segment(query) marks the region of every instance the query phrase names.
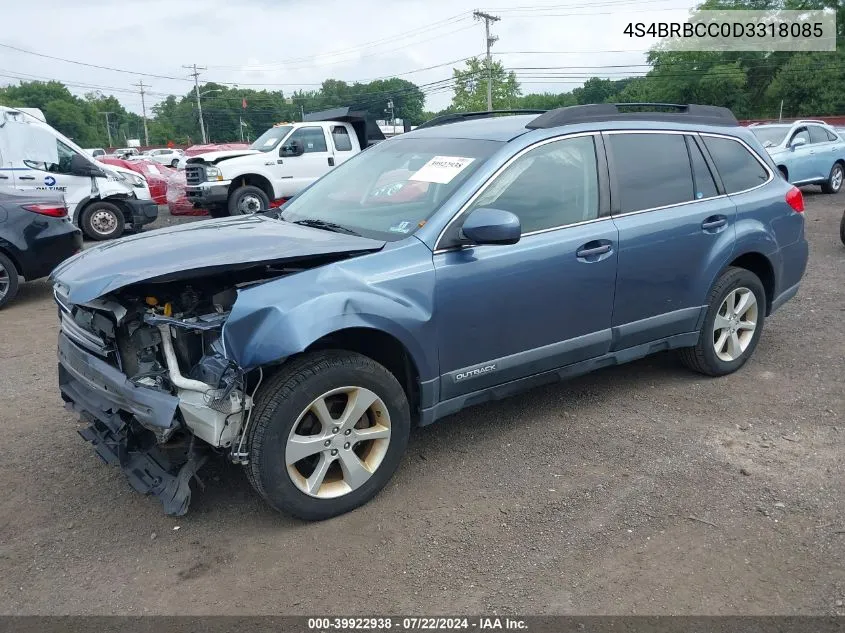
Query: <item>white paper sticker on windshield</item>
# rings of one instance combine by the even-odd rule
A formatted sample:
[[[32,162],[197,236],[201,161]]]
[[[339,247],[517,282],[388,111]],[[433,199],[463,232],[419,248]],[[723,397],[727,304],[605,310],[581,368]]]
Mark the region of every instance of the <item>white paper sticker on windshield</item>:
[[[265,147],[269,147],[273,145],[278,141],[278,137],[271,137],[266,140],[263,146]]]
[[[409,178],[409,180],[433,183],[447,184],[453,179],[475,159],[469,158],[449,156],[435,156]]]

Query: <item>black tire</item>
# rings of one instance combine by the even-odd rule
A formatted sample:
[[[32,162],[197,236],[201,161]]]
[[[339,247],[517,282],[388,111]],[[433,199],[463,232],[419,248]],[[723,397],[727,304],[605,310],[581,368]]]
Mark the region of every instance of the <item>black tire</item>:
[[[213,206],[207,210],[210,217],[215,218],[222,218],[229,217],[229,213],[226,206]]]
[[[179,160],[177,159],[173,159],[170,164],[171,168],[175,169],[178,168]]]
[[[229,215],[236,216],[258,213],[269,209],[269,198],[265,192],[256,186],[247,185],[237,189],[229,196],[228,203],[228,209]],[[257,206],[248,211],[242,210],[242,203],[246,203],[249,200],[254,200]]]
[[[80,227],[86,236],[97,241],[118,238],[124,233],[125,223],[123,212],[119,207],[112,203],[104,201],[91,203],[85,208],[79,221]],[[109,223],[107,227],[101,225],[100,221]]]
[[[366,356],[344,351],[321,351],[305,355],[284,366],[263,385],[257,394],[248,432],[249,463],[246,467],[248,479],[257,492],[275,509],[304,520],[321,520],[345,513],[366,503],[384,487],[397,469],[406,448],[410,431],[410,412],[405,392],[395,377],[382,366]],[[361,486],[335,498],[317,498],[302,491],[294,483],[285,463],[287,440],[300,415],[313,401],[329,391],[345,386],[363,387],[375,393],[385,405],[390,418],[390,440],[381,462],[370,477]]]
[[[15,298],[18,292],[20,281],[17,270],[13,262],[4,254],[0,251],[0,310]]]
[[[698,342],[694,347],[680,349],[680,358],[687,367],[697,372],[711,376],[720,376],[735,372],[744,365],[753,353],[757,345],[764,325],[767,302],[765,291],[760,279],[753,273],[743,268],[729,267],[719,278],[712,288],[708,297],[708,307]],[[734,361],[727,361],[718,357],[714,345],[714,326],[716,317],[727,295],[738,288],[747,288],[753,293],[757,303],[756,327],[746,348]]]
[[[840,224],[840,239],[844,246],[845,244],[845,212],[843,212],[843,215]]]
[[[839,161],[832,166],[828,179],[821,186],[822,191],[827,194],[835,194],[839,192],[842,187],[843,180],[845,180],[845,168]]]

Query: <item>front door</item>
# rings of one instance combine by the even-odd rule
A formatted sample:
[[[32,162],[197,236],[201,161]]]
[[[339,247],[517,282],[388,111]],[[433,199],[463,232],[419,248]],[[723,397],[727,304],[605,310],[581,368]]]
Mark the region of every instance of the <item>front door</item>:
[[[461,217],[482,206],[514,212],[520,219],[523,235],[517,244],[438,249],[433,257],[436,273],[435,306],[441,373],[441,399],[446,399],[546,371],[606,353],[610,346],[610,330],[617,259],[617,231],[612,220],[599,214],[607,203],[599,185],[599,170],[605,170],[602,151],[597,153],[596,136],[586,135],[543,142],[517,157],[485,186]]]
[[[283,197],[291,196],[297,193],[328,172],[334,162],[333,154],[330,149],[323,126],[305,126],[297,129],[284,141],[282,149],[289,146],[292,141],[296,140],[301,142],[304,148],[304,153],[299,156],[285,156],[281,165]]]
[[[63,194],[69,209],[74,210],[80,201],[90,196],[92,191],[91,178],[87,176],[77,176],[70,173],[72,159],[76,152],[59,140],[55,139],[57,146],[57,163],[50,163],[39,161],[23,160],[20,167],[25,168],[15,172],[17,189],[28,192],[52,192]]]
[[[801,127],[794,132],[788,143],[789,151],[791,155],[788,160],[789,180],[794,183],[812,180],[816,177],[815,172],[814,159],[815,149],[812,144],[809,132],[807,127]],[[805,144],[793,146],[795,140],[801,138]]]

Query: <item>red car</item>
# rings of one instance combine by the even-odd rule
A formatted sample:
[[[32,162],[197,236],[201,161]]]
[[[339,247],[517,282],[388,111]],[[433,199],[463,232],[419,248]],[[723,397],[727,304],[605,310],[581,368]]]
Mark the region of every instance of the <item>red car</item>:
[[[101,156],[96,159],[103,163],[121,167],[140,173],[146,178],[152,200],[157,204],[162,205],[167,204],[167,180],[166,171],[170,169],[153,161],[144,159],[139,159],[130,161],[106,156]]]

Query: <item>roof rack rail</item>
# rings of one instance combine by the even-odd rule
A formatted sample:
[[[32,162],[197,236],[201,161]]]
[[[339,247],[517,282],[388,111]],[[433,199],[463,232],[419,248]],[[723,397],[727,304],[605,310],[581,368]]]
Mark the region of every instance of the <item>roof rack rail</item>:
[[[525,127],[529,129],[545,129],[570,124],[591,122],[637,120],[693,123],[712,125],[724,125],[739,126],[738,120],[730,110],[723,107],[691,104],[643,103],[619,103],[615,104],[595,104],[564,107],[549,111],[533,120]],[[620,108],[636,108],[634,112],[622,112]]]
[[[827,125],[827,122],[823,120],[813,119],[798,119],[794,121],[791,123],[796,124],[807,123],[822,124]]]
[[[434,118],[419,125],[414,129],[419,129],[452,123],[460,121],[481,118],[486,118],[499,115],[542,114],[548,110],[534,109],[506,109],[504,110],[496,110],[445,114]]]

